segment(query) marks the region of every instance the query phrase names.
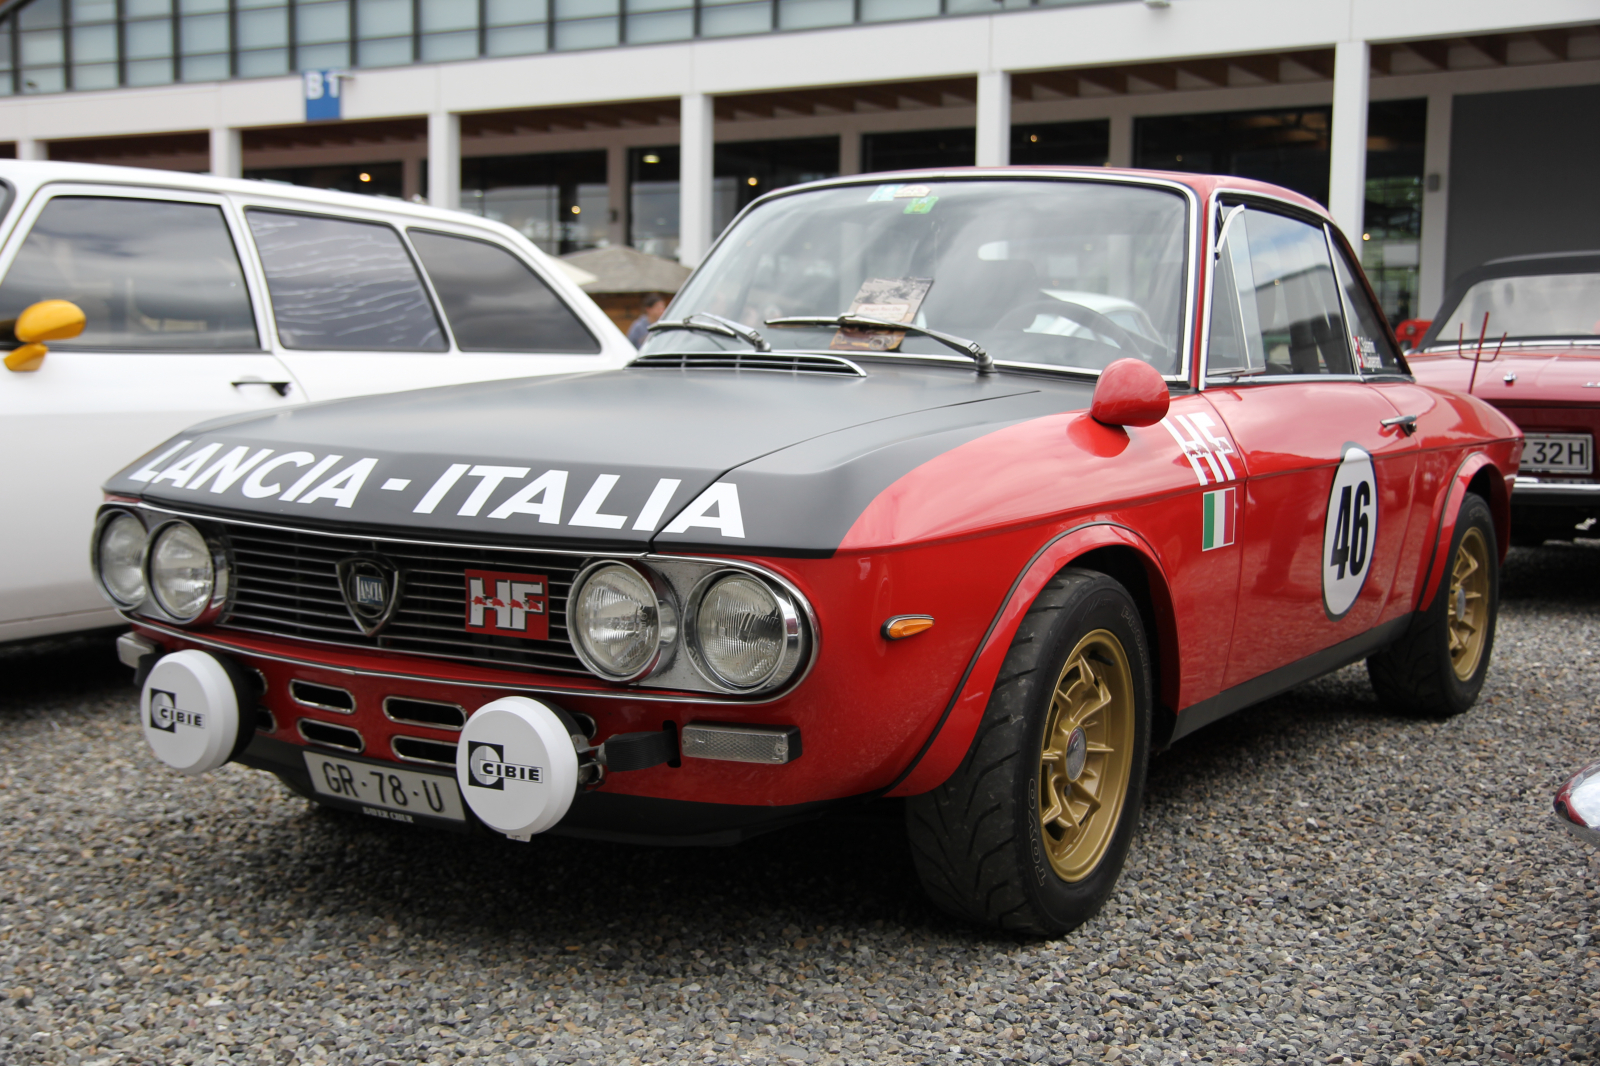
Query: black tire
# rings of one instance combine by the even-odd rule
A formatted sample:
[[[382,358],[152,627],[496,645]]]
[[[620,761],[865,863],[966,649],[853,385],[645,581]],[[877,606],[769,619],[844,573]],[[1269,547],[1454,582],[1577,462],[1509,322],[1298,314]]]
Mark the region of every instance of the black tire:
[[[965,760],[942,786],[907,801],[906,819],[915,862],[924,889],[936,905],[957,918],[1018,933],[1052,935],[1070,931],[1097,913],[1114,889],[1139,820],[1149,755],[1152,690],[1150,661],[1143,622],[1131,597],[1119,583],[1098,572],[1068,568],[1051,580],[1031,605],[1003,662],[994,691]],[[1047,726],[1053,738],[1071,736],[1078,775],[1100,795],[1120,777],[1120,806],[1102,816],[1091,806],[1077,834],[1053,820],[1047,830],[1040,792],[1056,798],[1055,785],[1067,785],[1069,757],[1058,772],[1042,773]],[[1058,683],[1065,681],[1069,658],[1091,662],[1105,680],[1094,691],[1106,693],[1125,685],[1127,692],[1104,706],[1105,723],[1095,722],[1096,711],[1082,716],[1083,727],[1060,733],[1054,711]],[[1076,860],[1084,872],[1069,880],[1058,874],[1059,865]],[[1086,728],[1102,740],[1081,741]],[[1075,818],[1068,806],[1061,806],[1063,816]]]
[[[1470,493],[1464,497],[1449,548],[1445,573],[1431,605],[1417,614],[1403,638],[1367,659],[1368,674],[1381,704],[1392,713],[1413,717],[1444,718],[1462,714],[1477,701],[1492,658],[1498,603],[1498,551],[1492,514],[1484,498]],[[1481,633],[1481,643],[1471,664],[1459,659],[1452,649],[1452,625],[1459,634],[1468,621],[1461,612],[1468,601],[1452,592],[1456,587],[1465,590],[1466,582],[1457,580],[1463,557],[1463,546],[1475,537],[1486,549],[1477,562],[1486,572],[1487,588],[1482,597],[1486,611],[1475,630]]]

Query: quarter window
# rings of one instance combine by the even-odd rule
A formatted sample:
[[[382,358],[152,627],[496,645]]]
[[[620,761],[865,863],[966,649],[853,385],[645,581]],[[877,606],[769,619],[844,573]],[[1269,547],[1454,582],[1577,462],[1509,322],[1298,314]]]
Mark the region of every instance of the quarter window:
[[[1208,375],[1226,377],[1265,375],[1348,375],[1354,373],[1345,334],[1345,319],[1322,227],[1249,207],[1229,223],[1213,283],[1211,336],[1208,357]]]
[[[505,352],[598,354],[600,344],[570,309],[536,274],[511,253],[486,241],[412,229],[410,237],[443,306],[458,348],[467,352]]]
[[[51,342],[53,348],[186,351],[259,349],[259,340],[239,259],[221,209],[214,205],[131,198],[60,196],[44,207],[0,287],[0,319],[13,320],[29,305],[45,299],[67,299],[78,305],[86,315],[86,330],[75,340]]]
[[[281,343],[288,349],[338,351],[445,351],[448,347],[431,303],[411,259],[394,228],[381,224],[257,209],[247,214],[265,271]]]

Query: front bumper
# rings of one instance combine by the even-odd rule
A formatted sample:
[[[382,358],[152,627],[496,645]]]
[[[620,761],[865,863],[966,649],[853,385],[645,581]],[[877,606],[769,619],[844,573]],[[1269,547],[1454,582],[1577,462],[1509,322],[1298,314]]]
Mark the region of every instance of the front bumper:
[[[1513,483],[1513,503],[1537,506],[1589,507],[1600,508],[1600,483],[1547,479],[1531,476],[1517,476]]]

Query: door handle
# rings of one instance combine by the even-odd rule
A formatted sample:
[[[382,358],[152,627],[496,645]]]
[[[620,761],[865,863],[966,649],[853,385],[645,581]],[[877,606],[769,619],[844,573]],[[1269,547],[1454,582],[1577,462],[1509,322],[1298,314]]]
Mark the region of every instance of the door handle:
[[[1418,416],[1414,414],[1399,415],[1381,420],[1379,425],[1385,429],[1398,427],[1404,436],[1409,436],[1415,433],[1417,429],[1416,423]]]
[[[231,385],[237,389],[244,386],[264,386],[272,388],[280,397],[287,396],[291,388],[291,381],[270,381],[254,378],[231,381]]]

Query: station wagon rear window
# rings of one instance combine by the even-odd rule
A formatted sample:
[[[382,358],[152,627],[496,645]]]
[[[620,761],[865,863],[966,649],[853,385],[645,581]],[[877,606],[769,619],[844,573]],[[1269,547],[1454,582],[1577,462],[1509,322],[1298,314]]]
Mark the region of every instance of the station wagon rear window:
[[[260,209],[246,212],[266,274],[280,341],[286,348],[304,350],[444,352],[448,347],[431,301],[397,232],[388,225]]]

